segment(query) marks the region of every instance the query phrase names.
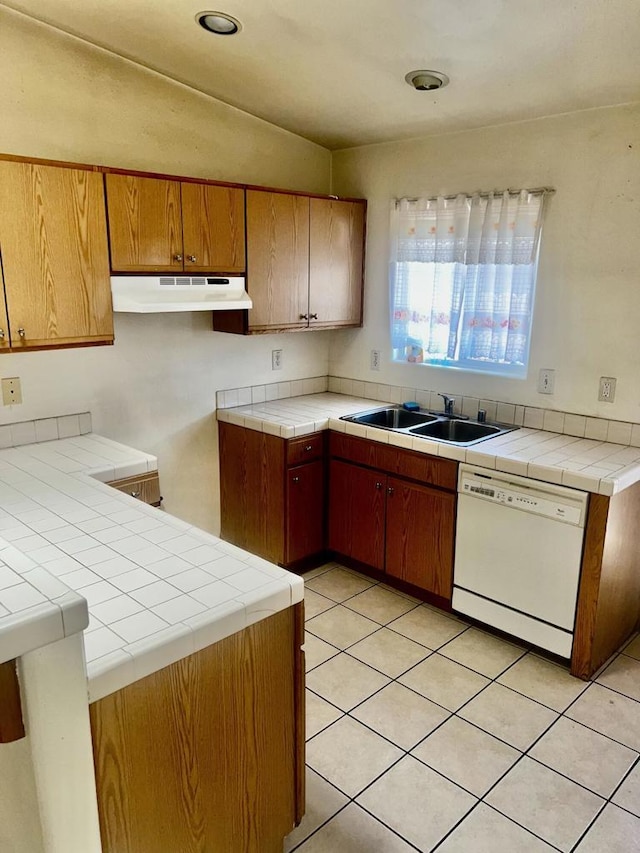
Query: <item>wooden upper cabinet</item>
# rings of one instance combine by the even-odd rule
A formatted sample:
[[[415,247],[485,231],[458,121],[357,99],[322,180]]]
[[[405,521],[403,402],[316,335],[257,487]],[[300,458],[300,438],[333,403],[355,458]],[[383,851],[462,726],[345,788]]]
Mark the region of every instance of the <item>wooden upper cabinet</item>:
[[[309,198],[290,194],[248,190],[247,195],[247,266],[248,290],[254,305],[249,312],[249,330],[303,328],[308,325],[309,253]]]
[[[362,326],[363,263],[365,204],[361,202],[352,202],[332,199],[310,198],[309,312],[311,326]]]
[[[245,272],[245,223],[244,190],[236,188],[185,182],[181,184],[184,258],[184,267],[186,271],[241,273]]]
[[[106,174],[106,187],[112,271],[121,272],[181,272],[183,268],[183,251],[180,182],[176,181],[117,174]]]
[[[54,167],[33,163],[0,161],[0,238],[6,302],[12,349],[113,342],[113,324],[106,223],[102,175],[88,170]]]

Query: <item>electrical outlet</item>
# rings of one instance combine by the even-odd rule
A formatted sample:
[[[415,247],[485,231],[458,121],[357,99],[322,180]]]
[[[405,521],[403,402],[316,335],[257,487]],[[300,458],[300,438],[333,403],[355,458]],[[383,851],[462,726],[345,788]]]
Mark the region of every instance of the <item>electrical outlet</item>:
[[[21,382],[19,377],[3,378],[1,383],[2,389],[2,395],[3,405],[17,405],[22,403],[22,397]]]
[[[283,361],[283,349],[273,349],[272,352],[272,370],[281,370]]]
[[[613,403],[615,398],[616,386],[617,378],[609,377],[600,377],[599,386],[598,401],[602,402]]]
[[[375,349],[371,349],[370,366],[370,370],[380,371],[380,351]]]
[[[551,369],[540,369],[538,381],[538,388],[537,386],[538,393],[545,394],[554,394],[555,378],[555,370]]]

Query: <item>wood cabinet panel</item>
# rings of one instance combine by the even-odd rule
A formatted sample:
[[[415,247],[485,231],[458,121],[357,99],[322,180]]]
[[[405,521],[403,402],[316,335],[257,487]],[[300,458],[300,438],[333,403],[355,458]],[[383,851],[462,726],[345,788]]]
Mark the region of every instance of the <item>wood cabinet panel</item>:
[[[362,325],[363,259],[364,223],[365,207],[363,203],[328,199],[310,198],[309,295],[310,326]]]
[[[247,195],[247,275],[248,291],[253,301],[253,307],[249,313],[249,330],[276,328],[307,327],[309,280],[309,199],[303,196],[248,190]]]
[[[283,837],[290,832],[305,806],[297,800],[304,792],[298,764],[304,745],[304,723],[297,703],[304,690],[300,643],[301,604],[257,623],[90,705],[90,714],[103,853],[281,853]]]
[[[11,333],[11,344],[14,349],[84,343],[109,343],[113,341],[113,325],[104,198],[101,175],[80,169],[67,169],[28,163],[1,161],[0,166],[0,240],[7,310]]]
[[[222,538],[275,563],[283,562],[284,557],[284,464],[285,458],[284,439],[225,423],[219,423],[221,518],[221,534]]]
[[[443,598],[450,599],[452,594],[455,507],[455,495],[389,477],[386,517],[386,569],[387,573]]]
[[[378,569],[384,569],[386,476],[380,472],[371,471],[333,459],[330,463],[329,484],[329,549]]]
[[[181,184],[184,260],[185,272],[208,272],[241,273],[245,271],[245,220],[244,191],[237,188],[185,182]]]
[[[176,181],[108,173],[105,177],[106,187],[112,271],[179,272],[183,270],[183,252],[180,183]]]
[[[299,465],[322,457],[324,452],[324,433],[316,433],[296,439],[287,440],[287,465]]]
[[[324,461],[319,460],[290,468],[287,473],[286,542],[286,564],[294,563],[310,555],[320,553],[324,548]]]
[[[12,742],[21,739],[25,736],[25,731],[22,716],[20,689],[16,669],[16,660],[10,660],[0,664],[0,744]]]
[[[161,501],[159,477],[158,472],[150,472],[148,474],[116,480],[107,483],[112,487],[133,497],[138,499],[147,504],[159,506]]]
[[[453,491],[456,491],[458,463],[453,461],[358,438],[341,433],[330,432],[330,456],[341,458],[358,464],[381,469],[391,474],[395,474]]]

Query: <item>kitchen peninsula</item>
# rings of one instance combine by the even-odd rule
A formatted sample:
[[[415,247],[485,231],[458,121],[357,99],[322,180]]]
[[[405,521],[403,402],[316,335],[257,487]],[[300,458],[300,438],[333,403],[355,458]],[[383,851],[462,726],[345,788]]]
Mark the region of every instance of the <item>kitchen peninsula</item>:
[[[42,822],[43,849],[51,852],[206,850],[277,851],[304,811],[304,674],[301,579],[105,484],[126,478],[143,477],[157,469],[155,458],[91,433],[88,414],[66,418],[64,437],[0,450],[0,668],[15,692],[14,660],[17,664],[26,737],[22,759],[28,751]],[[43,436],[56,419],[10,427],[18,441]],[[65,786],[57,785],[60,766],[65,766]]]

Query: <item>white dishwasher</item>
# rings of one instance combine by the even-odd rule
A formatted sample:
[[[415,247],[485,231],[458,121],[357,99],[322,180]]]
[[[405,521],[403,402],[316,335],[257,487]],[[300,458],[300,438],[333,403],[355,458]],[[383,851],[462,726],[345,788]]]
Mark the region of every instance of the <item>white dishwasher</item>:
[[[454,571],[453,609],[528,642],[566,658],[571,655],[588,494],[576,490],[463,464],[459,467],[457,524]]]

